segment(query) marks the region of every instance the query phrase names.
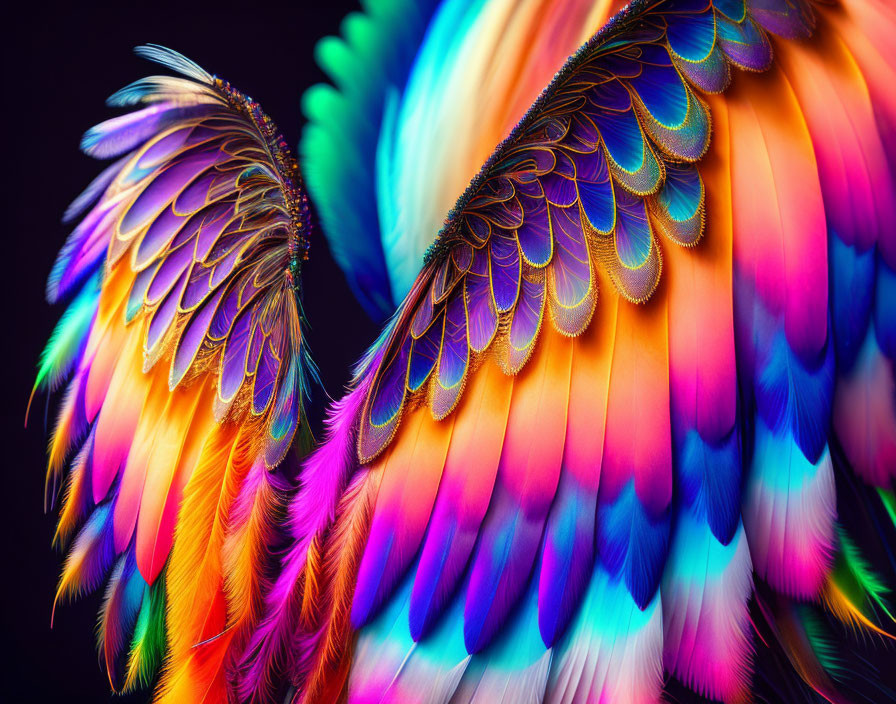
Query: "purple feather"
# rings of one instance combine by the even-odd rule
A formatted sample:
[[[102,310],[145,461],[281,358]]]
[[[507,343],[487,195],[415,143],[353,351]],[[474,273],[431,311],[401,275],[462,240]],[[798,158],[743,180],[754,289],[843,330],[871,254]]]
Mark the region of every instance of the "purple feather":
[[[151,359],[158,350],[159,344],[165,337],[176,317],[181,293],[188,273],[184,272],[180,279],[158,308],[154,312],[147,331],[146,349]]]
[[[485,272],[477,274],[472,271],[465,281],[465,292],[468,315],[468,336],[471,349],[480,352],[487,348],[497,331],[498,321],[497,313],[488,276],[488,256],[484,250],[478,250],[476,254],[476,264],[483,268]]]
[[[121,219],[120,231],[125,234],[132,232],[153,218],[188,184],[221,156],[221,150],[216,147],[206,147],[190,153],[159,173],[135,200]]]
[[[540,633],[546,646],[551,648],[562,636],[588,584],[595,558],[595,519],[597,492],[578,485],[567,470],[562,470],[557,493],[547,523],[542,551],[542,562],[540,575],[538,604]]]
[[[407,385],[410,391],[415,391],[420,389],[428,378],[435,366],[439,356],[444,328],[444,314],[440,314],[438,321],[427,329],[426,333],[414,341],[409,365]]]
[[[246,374],[246,363],[251,331],[256,321],[257,311],[253,308],[246,308],[237,317],[226,340],[224,351],[219,384],[219,397],[224,403],[228,403],[236,395],[242,384]]]
[[[471,564],[470,581],[465,601],[464,620],[464,641],[468,653],[477,653],[489,644],[522,594],[534,564],[544,526],[544,516],[527,516],[517,503],[499,483],[496,487],[485,522],[480,533],[479,544]]]
[[[195,313],[191,317],[182,334],[172,362],[172,367],[169,379],[169,386],[172,390],[178,385],[185,375],[207,337],[210,325],[224,292],[222,288]]]
[[[438,419],[446,417],[456,405],[463,387],[462,383],[466,374],[469,358],[469,348],[467,336],[467,321],[463,291],[454,295],[447,305],[444,337],[438,367],[438,384],[434,385],[431,406],[433,416]]]
[[[176,281],[183,278],[193,261],[193,248],[187,245],[168,253],[157,270],[147,291],[146,297],[149,305],[155,305],[172,290]]]
[[[515,238],[508,233],[496,233],[492,236],[489,246],[491,269],[491,283],[497,309],[502,312],[510,311],[515,305],[519,291],[521,274],[521,263],[519,246]]]
[[[526,261],[537,267],[545,266],[550,260],[553,250],[552,242],[547,213],[547,201],[543,198],[531,198],[520,194],[520,199],[524,214],[524,222],[517,232],[517,237],[522,254]]]
[[[90,129],[82,138],[81,149],[87,154],[99,159],[113,157],[133,149],[161,131],[167,126],[192,116],[197,116],[209,112],[210,106],[201,106],[179,107],[170,102],[161,102],[139,110],[107,120]]]
[[[179,231],[187,222],[187,217],[176,214],[170,204],[150,225],[146,233],[138,245],[134,265],[138,269],[142,269],[158,257],[161,253],[172,241]]]
[[[270,341],[264,341],[260,355],[254,383],[253,400],[253,412],[260,413],[268,406],[273,393],[280,366],[280,362],[277,354]],[[260,326],[256,326],[253,341],[253,345],[256,339],[263,339]]]

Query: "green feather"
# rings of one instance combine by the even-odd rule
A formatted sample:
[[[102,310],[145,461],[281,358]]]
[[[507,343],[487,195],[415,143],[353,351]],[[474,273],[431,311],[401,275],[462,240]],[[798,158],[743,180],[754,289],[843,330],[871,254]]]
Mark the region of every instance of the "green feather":
[[[131,691],[138,687],[145,687],[151,683],[161,662],[165,647],[165,604],[164,577],[160,577],[153,585],[146,588],[137,620],[129,654],[126,679],[123,691]]]
[[[60,319],[41,355],[34,389],[55,391],[70,371],[83,341],[87,334],[97,308],[99,291],[97,277],[88,281]]]
[[[362,11],[347,15],[341,26],[341,37],[325,37],[315,47],[315,59],[333,85],[313,85],[302,97],[302,109],[307,118],[299,149],[301,165],[309,193],[316,206],[332,254],[367,311],[375,318],[383,317],[394,309],[379,227],[375,167],[387,96],[400,92],[406,84],[416,55],[439,3],[435,0],[361,0]],[[352,207],[345,207],[347,193],[351,193]]]
[[[797,609],[797,613],[803,626],[805,634],[811,648],[822,667],[833,677],[837,679],[841,678],[846,670],[837,654],[837,649],[829,634],[825,632],[825,629],[819,617],[807,606],[802,606]]]
[[[880,576],[873,571],[857,546],[842,527],[838,525],[837,529],[841,550],[836,559],[834,570],[834,579],[837,584],[844,592],[852,597],[853,603],[858,604],[863,602],[874,603],[893,621],[893,616],[884,597],[890,591]]]
[[[893,491],[882,488],[878,488],[877,490],[883,504],[888,513],[890,518],[896,528],[896,495],[894,495]]]

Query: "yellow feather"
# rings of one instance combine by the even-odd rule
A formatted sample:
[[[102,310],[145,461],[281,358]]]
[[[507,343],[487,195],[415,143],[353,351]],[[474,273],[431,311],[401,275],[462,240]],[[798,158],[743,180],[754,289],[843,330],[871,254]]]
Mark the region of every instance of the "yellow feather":
[[[213,401],[213,385],[204,379],[201,383],[197,383],[186,389],[180,388],[170,393],[149,453],[138,521],[136,548],[138,552],[138,565],[146,565],[145,555],[155,552],[165,510],[178,495],[182,486],[187,482],[197,462],[202,442],[210,429],[208,424],[198,420],[204,415],[209,417]],[[154,561],[153,574],[157,573],[162,566]],[[163,553],[153,558],[165,558]]]
[[[853,604],[845,593],[837,585],[829,574],[822,592],[822,601],[835,617],[845,625],[857,631],[867,630],[896,642],[896,637],[878,626],[870,620]]]
[[[86,456],[80,456],[70,471],[53,541],[53,546],[61,546],[66,543],[76,528],[79,521],[83,519],[79,509],[82,504],[83,494],[86,490],[85,473],[84,469]]]
[[[49,445],[48,455],[49,453],[46,481],[47,490],[60,476],[65,459],[71,447],[74,421],[75,401],[77,393],[77,377],[70,386],[65,396]]]

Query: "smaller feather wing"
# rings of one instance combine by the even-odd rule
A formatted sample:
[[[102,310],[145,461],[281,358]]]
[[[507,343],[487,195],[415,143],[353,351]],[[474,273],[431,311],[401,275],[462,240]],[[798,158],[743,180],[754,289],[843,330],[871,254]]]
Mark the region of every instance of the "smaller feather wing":
[[[61,597],[90,590],[109,580],[100,625],[101,646],[112,685],[127,688],[152,681],[164,656],[166,664],[160,699],[218,702],[223,697],[225,656],[252,622],[265,583],[263,567],[284,485],[280,467],[299,432],[308,365],[302,339],[298,276],[307,249],[309,218],[298,171],[275,127],[254,101],[173,51],[150,45],[137,52],[181,74],[143,78],[111,96],[110,105],[135,108],[88,131],[81,146],[91,156],[117,159],[71,206],[66,219],[81,218],[59,255],[47,287],[53,303],[78,292],[43,357],[37,388],[68,386],[50,446],[50,480],[69,470],[59,527],[61,540],[75,536],[58,589]]]

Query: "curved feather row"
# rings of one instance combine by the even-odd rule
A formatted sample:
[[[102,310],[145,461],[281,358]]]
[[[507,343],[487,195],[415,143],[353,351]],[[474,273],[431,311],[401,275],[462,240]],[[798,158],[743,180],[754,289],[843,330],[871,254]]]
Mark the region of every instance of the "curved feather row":
[[[549,318],[560,333],[575,337],[589,324],[597,296],[596,267],[602,267],[622,295],[632,301],[647,301],[658,284],[663,261],[657,232],[678,244],[694,245],[703,233],[705,195],[700,173],[690,162],[699,160],[709,146],[709,116],[706,106],[677,68],[680,61],[666,35],[670,16],[681,23],[714,11],[704,2],[686,11],[672,5],[665,15],[662,5],[639,21],[634,41],[618,45],[599,41],[638,13],[630,9],[576,55],[468,189],[433,248],[424,275],[430,290],[401,309],[412,321],[395,329],[410,333],[406,338],[389,340],[386,364],[378,377],[361,430],[360,455],[363,463],[378,455],[394,433],[407,397],[425,396],[435,418],[447,416],[456,404],[474,357],[493,349],[509,374],[519,372],[531,353],[543,319]],[[710,22],[706,42],[715,43],[714,22]],[[653,105],[654,95],[671,96],[666,102]]]

